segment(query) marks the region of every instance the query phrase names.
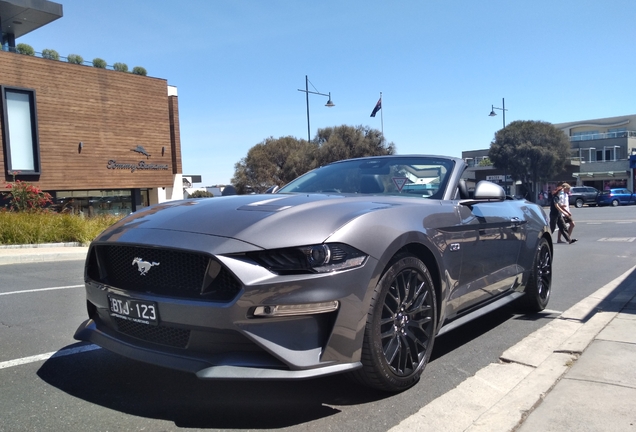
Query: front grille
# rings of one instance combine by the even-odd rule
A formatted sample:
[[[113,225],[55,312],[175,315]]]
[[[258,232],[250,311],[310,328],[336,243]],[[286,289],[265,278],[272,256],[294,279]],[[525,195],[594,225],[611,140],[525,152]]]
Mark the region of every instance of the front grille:
[[[88,262],[87,275],[92,280],[129,291],[157,294],[178,298],[217,301],[231,301],[241,289],[241,284],[225,267],[208,255],[167,249],[116,245],[99,245],[92,248]]]
[[[177,348],[186,348],[190,337],[190,330],[183,329],[159,325],[160,326],[153,326],[139,323],[115,317],[113,317],[117,325],[117,330],[121,333],[125,334],[129,336],[149,342]]]

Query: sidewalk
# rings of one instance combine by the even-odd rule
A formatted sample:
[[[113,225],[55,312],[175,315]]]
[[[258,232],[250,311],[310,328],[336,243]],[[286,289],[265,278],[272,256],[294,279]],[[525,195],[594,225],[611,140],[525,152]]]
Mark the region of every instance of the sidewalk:
[[[625,431],[636,432],[636,266],[575,305],[554,320],[503,353],[498,363],[487,366],[449,392],[431,402],[390,431],[501,432]]]
[[[56,243],[54,244],[28,245],[6,246],[0,246],[0,265],[10,264],[52,261],[75,260],[85,260],[88,249],[88,247],[83,247],[76,243]]]

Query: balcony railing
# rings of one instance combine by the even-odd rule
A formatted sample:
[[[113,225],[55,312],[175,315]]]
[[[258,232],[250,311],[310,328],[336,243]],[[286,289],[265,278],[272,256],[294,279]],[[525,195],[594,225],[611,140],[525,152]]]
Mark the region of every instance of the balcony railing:
[[[621,131],[617,132],[613,132],[597,133],[571,136],[569,141],[578,141],[599,140],[604,139],[636,137],[636,131]]]

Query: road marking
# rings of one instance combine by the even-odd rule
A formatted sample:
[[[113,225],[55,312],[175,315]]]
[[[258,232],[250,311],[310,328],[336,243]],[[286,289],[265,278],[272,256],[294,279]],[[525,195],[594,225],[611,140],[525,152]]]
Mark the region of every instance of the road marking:
[[[51,358],[56,358],[91,351],[102,348],[93,344],[92,344],[88,345],[48,353],[2,362],[0,362],[0,369],[7,368],[50,359]]]
[[[54,290],[64,289],[79,288],[84,287],[84,285],[72,285],[74,286],[53,287],[49,288],[45,288],[28,290],[14,291],[10,292],[0,293],[0,296],[5,295],[17,294],[28,293],[45,291]]]

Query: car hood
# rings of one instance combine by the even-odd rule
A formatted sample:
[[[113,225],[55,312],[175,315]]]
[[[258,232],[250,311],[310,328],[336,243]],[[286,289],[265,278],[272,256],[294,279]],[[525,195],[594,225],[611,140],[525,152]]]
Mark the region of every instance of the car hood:
[[[384,197],[357,197],[338,195],[310,194],[249,195],[187,200],[163,203],[134,213],[114,225],[99,236],[97,241],[111,241],[130,237],[121,234],[131,230],[165,230],[207,235],[234,239],[262,248],[275,248],[303,244],[315,244],[324,242],[330,235],[352,220],[364,214],[400,205],[400,198]]]

